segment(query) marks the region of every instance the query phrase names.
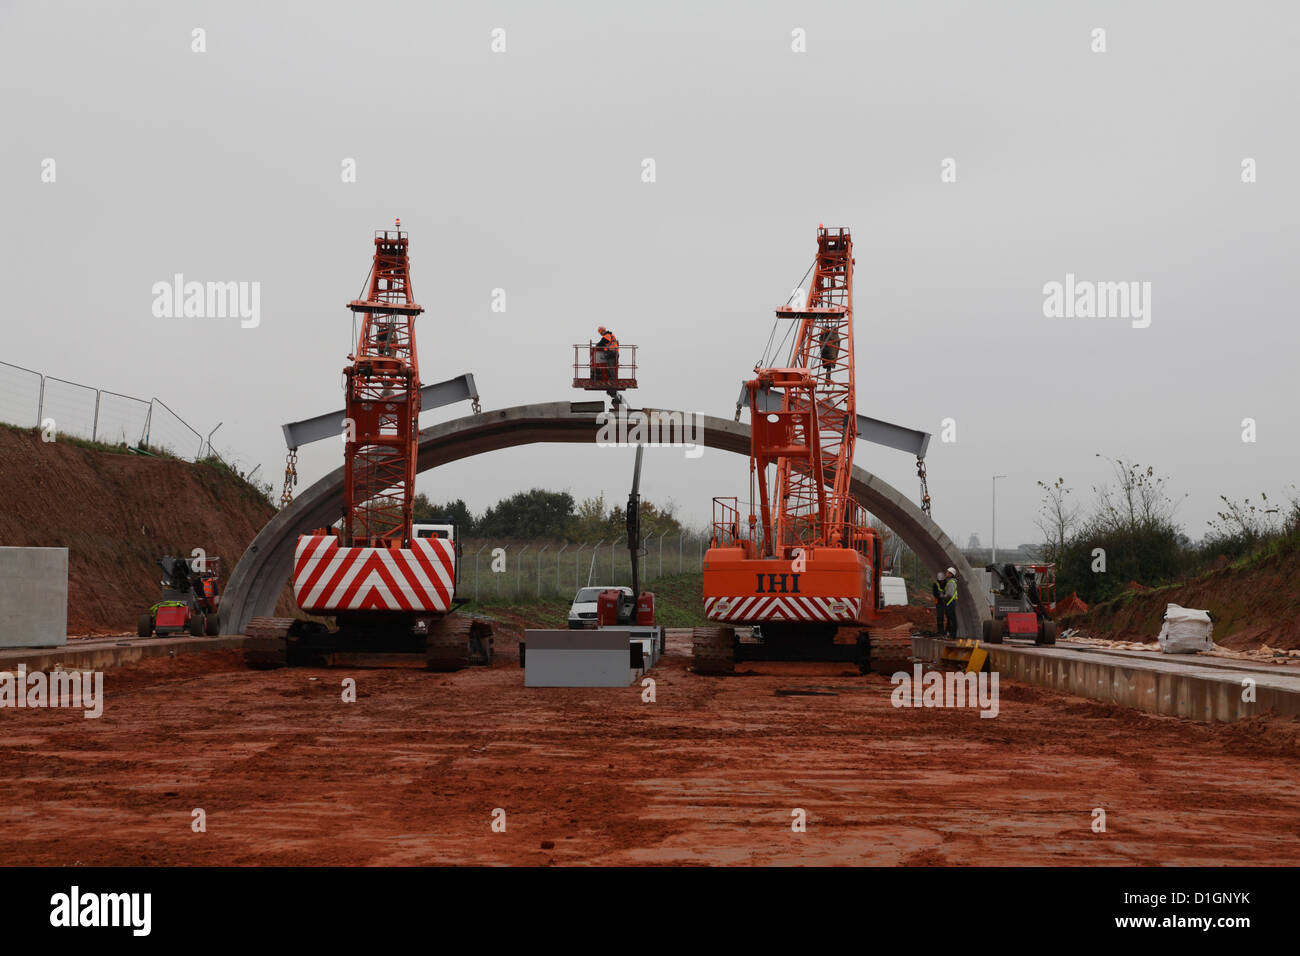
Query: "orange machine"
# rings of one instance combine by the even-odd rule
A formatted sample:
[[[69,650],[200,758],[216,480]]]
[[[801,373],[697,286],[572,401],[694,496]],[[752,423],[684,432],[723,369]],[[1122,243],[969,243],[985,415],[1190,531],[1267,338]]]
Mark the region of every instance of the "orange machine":
[[[717,624],[695,630],[695,669],[707,673],[731,672],[736,660],[841,660],[857,662],[862,670],[894,668],[910,655],[910,641],[873,641],[867,625],[876,619],[882,562],[881,539],[850,491],[853,451],[857,433],[852,312],[853,254],[849,229],[820,227],[812,283],[804,309],[778,308],[776,317],[798,323],[789,368],[758,367],[746,386],[751,421],[750,502],[745,516],[736,498],[714,498],[713,537],[703,563],[704,616]],[[734,625],[752,626],[756,639],[741,641]]]
[[[337,652],[423,652],[431,669],[452,671],[471,663],[491,662],[491,625],[454,613],[462,601],[456,597],[458,557],[454,527],[413,524],[422,392],[415,337],[415,318],[425,310],[415,302],[410,277],[409,238],[398,226],[375,232],[373,258],[365,296],[347,304],[361,318],[359,338],[344,370],[346,405],[341,421],[344,443],[344,492],[338,528],[320,528],[298,537],[292,581],[295,600],[303,613],[333,617],[337,628],[331,631],[320,621],[254,617],[246,627],[245,659],[250,666],[261,668],[317,662]]]

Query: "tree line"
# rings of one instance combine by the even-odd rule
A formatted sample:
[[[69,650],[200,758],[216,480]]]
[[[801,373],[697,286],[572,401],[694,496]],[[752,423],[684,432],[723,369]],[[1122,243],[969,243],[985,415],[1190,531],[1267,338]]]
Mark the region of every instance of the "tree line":
[[[1134,581],[1149,587],[1172,583],[1276,545],[1300,547],[1300,498],[1281,505],[1261,492],[1258,502],[1233,500],[1221,495],[1222,506],[1200,540],[1193,543],[1176,517],[1179,501],[1169,491],[1168,480],[1152,467],[1121,459],[1107,459],[1112,465],[1111,479],[1093,487],[1093,501],[1085,508],[1063,477],[1037,484],[1043,491],[1037,522],[1044,539],[1044,557],[1057,565],[1057,595],[1075,592],[1089,604],[1114,598]]]
[[[431,502],[425,494],[417,494],[414,499],[414,520],[418,523],[450,522],[456,525],[459,538],[491,538],[505,540],[548,540],[588,543],[612,539],[626,532],[626,513],[623,505],[609,505],[603,494],[577,501],[571,493],[535,488],[503,498],[477,515],[460,498],[444,503]],[[689,533],[676,516],[674,504],[657,505],[643,498],[640,503],[642,536]]]

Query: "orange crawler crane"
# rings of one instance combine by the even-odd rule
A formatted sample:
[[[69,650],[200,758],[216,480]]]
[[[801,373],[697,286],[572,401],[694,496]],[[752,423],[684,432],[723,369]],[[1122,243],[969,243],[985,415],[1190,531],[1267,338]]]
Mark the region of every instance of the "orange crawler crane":
[[[868,626],[876,617],[882,567],[881,539],[850,490],[854,444],[857,436],[852,310],[853,254],[849,229],[820,227],[812,283],[804,309],[778,308],[777,317],[798,322],[790,368],[755,368],[755,377],[746,383],[751,421],[750,500],[746,521],[735,498],[715,498],[712,540],[703,562],[704,616],[718,625],[694,629],[694,667],[700,673],[730,673],[737,660],[844,660],[858,663],[860,669],[893,669],[910,656],[910,640],[873,641]],[[734,625],[753,626],[757,640],[740,641]]]
[[[433,670],[454,670],[471,663],[489,663],[492,643],[490,624],[456,615],[458,567],[455,526],[413,524],[413,501],[417,468],[421,388],[414,325],[423,308],[414,301],[410,278],[408,238],[399,227],[375,233],[373,263],[365,296],[347,304],[362,319],[357,345],[344,371],[346,404],[343,420],[345,457],[344,492],[339,526],[299,535],[295,555],[292,590],[299,609],[312,615],[332,616],[337,627],[332,631],[319,621],[255,617],[246,628],[245,658],[251,667],[271,667],[316,662],[336,651],[424,653]]]

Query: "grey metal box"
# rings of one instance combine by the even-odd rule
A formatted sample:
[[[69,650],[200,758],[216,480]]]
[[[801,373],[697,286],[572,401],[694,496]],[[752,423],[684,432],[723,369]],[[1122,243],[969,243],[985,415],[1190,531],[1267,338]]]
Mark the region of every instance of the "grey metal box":
[[[637,675],[630,666],[630,636],[627,630],[529,630],[525,632],[525,687],[628,687]]]

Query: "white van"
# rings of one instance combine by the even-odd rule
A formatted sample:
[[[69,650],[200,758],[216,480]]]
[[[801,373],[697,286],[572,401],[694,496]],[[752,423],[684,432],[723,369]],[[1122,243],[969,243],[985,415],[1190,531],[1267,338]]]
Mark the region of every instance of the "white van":
[[[897,576],[882,575],[880,582],[880,607],[897,606],[904,606],[908,604],[908,596],[905,579]]]
[[[600,593],[606,590],[615,589],[622,591],[627,598],[631,598],[633,594],[631,587],[593,586],[583,588],[578,592],[571,606],[568,616],[568,628],[573,629],[579,629],[590,626],[594,628],[597,615],[597,602]]]

